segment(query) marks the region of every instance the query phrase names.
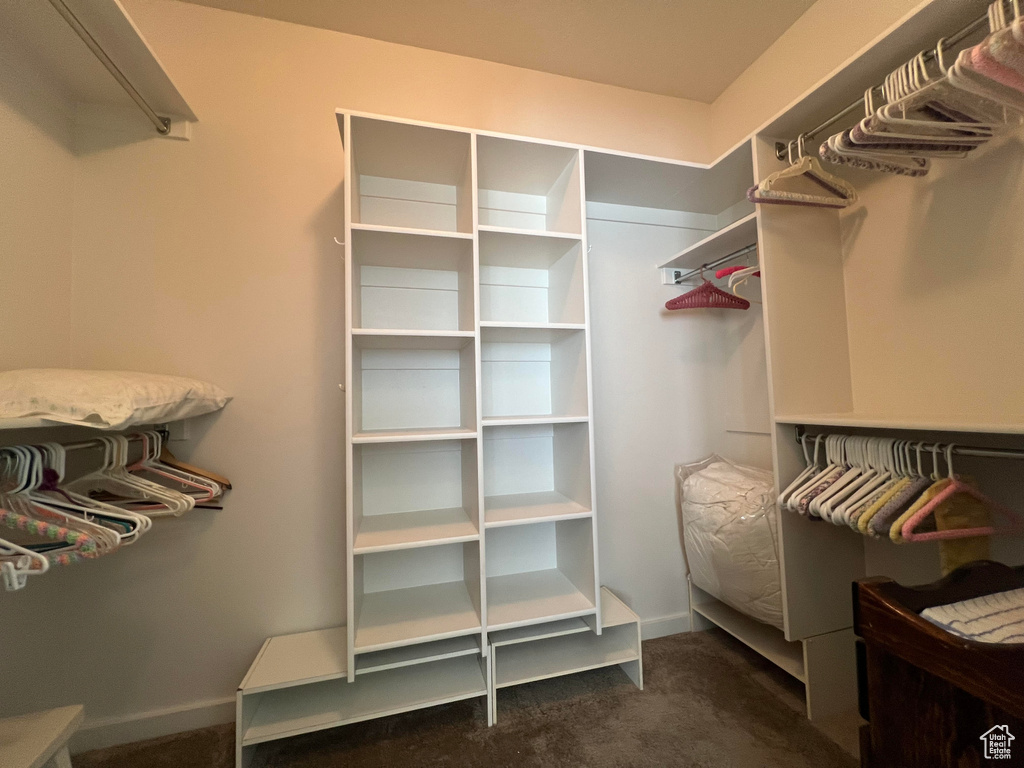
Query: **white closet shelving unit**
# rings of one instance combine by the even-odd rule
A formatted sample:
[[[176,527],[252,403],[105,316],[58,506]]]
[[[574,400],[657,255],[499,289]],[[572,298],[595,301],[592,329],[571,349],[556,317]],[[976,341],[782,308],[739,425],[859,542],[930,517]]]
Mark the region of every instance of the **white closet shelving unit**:
[[[596,540],[588,297],[582,149],[370,115],[338,112],[347,161],[346,204],[347,624],[343,627],[268,639],[238,692],[238,765],[248,765],[259,742],[476,696],[492,698],[488,632],[518,632],[530,640],[558,622],[572,621],[589,636],[563,642],[561,656],[545,662],[549,675],[578,671],[571,644],[603,647]],[[636,641],[627,650],[617,638],[608,659],[639,664],[639,623],[631,613]]]

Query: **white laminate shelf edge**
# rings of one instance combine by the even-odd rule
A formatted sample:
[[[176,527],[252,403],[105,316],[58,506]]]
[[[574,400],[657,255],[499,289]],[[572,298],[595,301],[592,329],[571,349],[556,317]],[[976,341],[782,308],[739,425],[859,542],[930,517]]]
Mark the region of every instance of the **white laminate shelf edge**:
[[[487,695],[487,686],[478,656],[462,656],[415,666],[383,671],[352,683],[339,679],[263,693],[256,710],[241,737],[244,746],[431,706]]]
[[[695,268],[740,250],[757,242],[757,215],[755,211],[678,253],[670,260],[661,265],[662,268]]]
[[[40,712],[0,719],[0,764],[5,768],[42,768],[47,765],[52,757],[65,747],[68,741],[78,728],[84,717],[84,708],[80,705],[73,705]]]

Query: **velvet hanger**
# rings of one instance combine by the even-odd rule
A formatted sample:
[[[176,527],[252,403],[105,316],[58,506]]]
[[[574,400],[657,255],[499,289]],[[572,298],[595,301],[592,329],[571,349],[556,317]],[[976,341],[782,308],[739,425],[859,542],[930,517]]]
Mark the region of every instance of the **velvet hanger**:
[[[1017,533],[1024,530],[1024,517],[1015,511],[994,501],[975,488],[955,476],[952,469],[951,458],[954,445],[946,446],[946,454],[950,483],[939,493],[904,523],[901,534],[903,539],[910,542],[954,539],[989,536],[999,533]],[[921,533],[915,533],[915,529],[945,501],[957,494],[966,494],[998,512],[1011,522],[1007,525],[999,528],[990,525],[971,528],[932,531]]]
[[[749,309],[751,303],[745,299],[723,291],[709,281],[705,279],[702,285],[665,303],[665,308],[671,310],[704,308]]]

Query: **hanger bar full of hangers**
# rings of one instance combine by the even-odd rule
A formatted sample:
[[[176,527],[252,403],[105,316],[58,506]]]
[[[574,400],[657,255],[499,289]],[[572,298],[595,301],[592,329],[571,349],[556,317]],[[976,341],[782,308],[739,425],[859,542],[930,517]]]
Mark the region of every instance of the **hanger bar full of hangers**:
[[[935,48],[941,47],[943,51],[947,51],[971,36],[987,28],[988,22],[987,12],[953,34],[945,37],[936,47],[924,53],[925,62],[935,60]],[[861,97],[820,124],[799,135],[805,140],[810,140],[823,133],[855,111],[863,111],[865,106],[865,97]],[[775,142],[775,155],[780,161],[788,158],[787,144],[782,142]],[[882,93],[882,85],[877,85],[870,90],[873,95]],[[1013,0],[1003,0],[1008,4]]]
[[[49,0],[51,4],[75,33],[85,44],[97,59],[108,71],[127,94],[154,125],[158,133],[165,135],[169,133],[171,128],[171,119],[158,114],[133,85],[63,0]]]
[[[675,279],[675,284],[681,284],[687,281],[700,276],[702,271],[713,270],[722,265],[757,251],[757,244],[754,243],[702,266],[692,269]]]
[[[63,444],[64,451],[69,451],[82,450],[102,447],[103,443],[96,439],[67,444]],[[143,439],[143,435],[139,433],[133,433],[124,435],[129,442],[141,442]],[[158,431],[165,442],[169,439],[169,431],[165,429],[159,429],[150,431]]]
[[[979,448],[954,444],[952,455],[1014,460],[1024,460],[1024,450]],[[800,443],[804,435],[809,439],[819,436],[818,434],[810,434],[802,427],[797,427],[795,434],[796,443]],[[945,449],[948,444],[942,443],[922,443],[921,449],[927,451]],[[823,432],[820,436],[823,438],[829,435]]]

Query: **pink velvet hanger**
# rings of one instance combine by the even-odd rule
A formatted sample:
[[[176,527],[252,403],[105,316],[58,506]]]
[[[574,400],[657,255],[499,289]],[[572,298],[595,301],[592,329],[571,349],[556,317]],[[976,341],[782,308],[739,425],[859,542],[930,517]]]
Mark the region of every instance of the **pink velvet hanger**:
[[[1000,533],[1016,533],[1024,531],[1024,517],[1015,511],[991,499],[972,486],[953,476],[951,463],[949,464],[951,483],[909,519],[905,522],[901,532],[902,537],[908,542],[943,540],[988,536]],[[999,528],[992,526],[914,533],[916,527],[946,500],[958,493],[963,493],[971,496],[1002,515],[1010,521],[1009,525]],[[947,463],[949,463],[954,445],[946,447]]]
[[[750,302],[733,294],[723,291],[706,279],[701,286],[666,302],[665,307],[670,310],[705,308],[726,308],[747,310],[750,306]],[[703,279],[703,266],[700,274]]]
[[[715,276],[716,278],[720,279],[747,268],[743,266],[732,266],[723,268],[716,271]],[[760,276],[760,271],[753,272],[753,276]]]

